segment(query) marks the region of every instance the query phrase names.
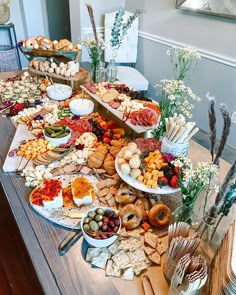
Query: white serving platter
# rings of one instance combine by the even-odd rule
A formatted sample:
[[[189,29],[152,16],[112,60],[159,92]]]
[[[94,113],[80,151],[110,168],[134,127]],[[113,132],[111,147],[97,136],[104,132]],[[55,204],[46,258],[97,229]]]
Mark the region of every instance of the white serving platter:
[[[52,210],[46,210],[43,206],[35,205],[31,203],[30,204],[33,209],[34,210],[40,215],[48,220],[53,223],[67,228],[71,228],[76,229],[80,228],[79,222],[81,218],[71,218],[67,216],[68,211],[71,215],[74,213],[84,213],[91,209],[92,208],[100,206],[98,199],[97,199],[90,205],[78,207],[70,208],[64,208]],[[62,187],[64,188],[70,185],[74,178],[81,176],[82,177],[86,177],[93,185],[95,191],[97,191],[97,189],[96,185],[98,181],[96,177],[92,175],[86,175],[80,174],[76,175],[61,175],[53,178],[62,181]]]
[[[26,164],[27,160],[26,158],[23,158],[16,155],[13,157],[9,157],[9,152],[15,149],[19,148],[21,142],[24,140],[29,141],[27,140],[33,139],[36,137],[27,129],[26,125],[22,124],[19,124],[16,130],[16,132],[13,139],[7,155],[6,158],[4,162],[3,169],[4,172],[14,172],[18,169],[16,168],[22,168]],[[31,160],[28,165],[28,166],[32,165],[32,164]],[[19,165],[22,158],[22,161],[20,167],[19,166]]]
[[[146,187],[144,183],[140,182],[134,178],[129,175],[123,175],[118,164],[119,154],[118,154],[115,160],[115,166],[117,173],[123,181],[127,183],[129,185],[141,191],[154,194],[161,194],[159,195],[167,194],[172,194],[177,192],[180,191],[180,188],[176,189],[172,188],[169,186],[158,187],[154,189]]]
[[[113,108],[107,103],[103,102],[101,98],[98,96],[92,93],[83,86],[80,86],[82,90],[86,92],[88,94],[94,99],[101,105],[104,107],[114,115],[128,126],[134,131],[137,133],[143,133],[154,128],[156,126],[150,126],[146,127],[133,125],[130,121],[130,119],[124,122],[123,119],[123,113]]]

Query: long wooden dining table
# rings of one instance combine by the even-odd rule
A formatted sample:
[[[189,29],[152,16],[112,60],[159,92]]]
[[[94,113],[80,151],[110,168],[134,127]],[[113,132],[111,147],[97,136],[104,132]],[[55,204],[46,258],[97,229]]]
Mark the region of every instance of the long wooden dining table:
[[[0,175],[0,179],[15,219],[31,259],[36,272],[45,294],[55,295],[53,294],[83,295],[90,294],[103,295],[130,294],[135,295],[144,294],[142,283],[142,274],[133,281],[124,281],[119,278],[105,277],[104,269],[92,268],[90,264],[84,260],[86,250],[88,246],[86,242],[81,237],[65,255],[60,255],[58,251],[58,246],[70,230],[56,225],[47,220],[34,211],[30,205],[28,199],[32,189],[25,187],[23,178],[17,177],[15,173],[4,173],[1,168]],[[16,129],[11,120],[8,118],[0,116],[0,165],[2,167],[15,133]],[[152,282],[156,295],[166,295],[168,292],[168,284],[164,277],[162,267],[155,266],[155,267],[150,266],[145,274],[148,274]],[[197,143],[193,141],[190,142],[189,157],[195,163],[199,161],[210,161],[210,155],[208,151]],[[231,165],[223,160],[221,160],[220,177],[222,180]],[[166,257],[162,257],[162,265],[165,258]]]

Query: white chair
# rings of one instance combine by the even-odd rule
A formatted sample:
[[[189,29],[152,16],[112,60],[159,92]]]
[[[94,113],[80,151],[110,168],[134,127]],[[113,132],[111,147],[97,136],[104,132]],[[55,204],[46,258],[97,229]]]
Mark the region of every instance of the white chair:
[[[121,64],[126,64],[135,65],[137,58],[138,34],[138,19],[137,17],[128,30],[127,33],[117,53],[116,60],[115,58],[116,63]],[[117,79],[122,82],[137,90],[142,91],[147,91],[149,82],[140,72],[133,67],[119,65],[117,68]],[[114,22],[117,11],[105,14],[105,41],[107,45],[104,55],[105,63],[109,62],[112,58],[112,47],[110,46],[111,32]],[[126,11],[123,18],[126,23],[127,19],[133,13]]]

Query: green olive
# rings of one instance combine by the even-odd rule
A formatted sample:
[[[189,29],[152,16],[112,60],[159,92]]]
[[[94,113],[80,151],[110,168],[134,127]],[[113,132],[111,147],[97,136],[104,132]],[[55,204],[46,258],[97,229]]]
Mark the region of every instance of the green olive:
[[[103,215],[99,215],[99,214],[95,216],[95,221],[99,222],[100,221],[103,219]]]
[[[90,230],[90,228],[89,224],[84,224],[83,227],[84,231]]]
[[[89,223],[89,226],[92,231],[93,230],[98,230],[99,228],[99,226],[97,222],[93,220]]]
[[[84,220],[84,224],[88,224],[91,220],[91,218],[87,217],[85,217]]]
[[[100,229],[102,227],[103,223],[103,221],[99,221],[98,224]]]
[[[95,211],[91,211],[88,213],[88,217],[92,219],[94,219],[96,215],[96,212]]]
[[[104,211],[102,208],[98,208],[96,211],[96,213],[100,215],[104,215],[105,212]]]

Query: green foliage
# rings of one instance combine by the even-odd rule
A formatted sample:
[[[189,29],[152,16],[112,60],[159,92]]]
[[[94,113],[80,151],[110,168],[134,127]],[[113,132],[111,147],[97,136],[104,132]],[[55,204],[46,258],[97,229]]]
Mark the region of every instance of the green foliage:
[[[127,34],[129,29],[132,25],[135,20],[142,12],[141,10],[137,10],[134,14],[128,17],[127,22],[123,23],[123,17],[125,13],[125,9],[122,7],[120,7],[118,12],[116,13],[114,22],[113,27],[111,33],[111,37],[110,41],[111,47],[118,49],[121,45],[124,38]]]

